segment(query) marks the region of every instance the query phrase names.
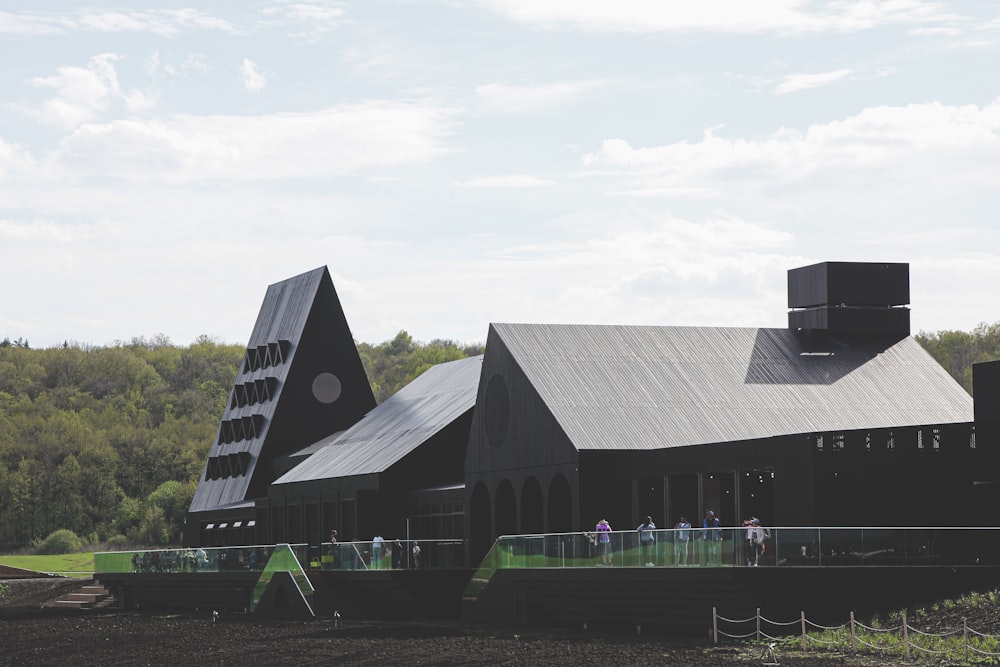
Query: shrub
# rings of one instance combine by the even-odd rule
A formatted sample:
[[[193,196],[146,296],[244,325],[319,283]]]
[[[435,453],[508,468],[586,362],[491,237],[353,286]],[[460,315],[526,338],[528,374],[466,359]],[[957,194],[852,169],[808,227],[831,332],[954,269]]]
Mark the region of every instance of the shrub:
[[[124,535],[118,534],[109,538],[107,542],[108,544],[109,550],[121,550],[128,545],[128,538]]]
[[[70,530],[66,529],[60,529],[53,532],[38,544],[36,550],[38,554],[58,554],[73,553],[79,551],[81,547],[81,542],[77,535]]]

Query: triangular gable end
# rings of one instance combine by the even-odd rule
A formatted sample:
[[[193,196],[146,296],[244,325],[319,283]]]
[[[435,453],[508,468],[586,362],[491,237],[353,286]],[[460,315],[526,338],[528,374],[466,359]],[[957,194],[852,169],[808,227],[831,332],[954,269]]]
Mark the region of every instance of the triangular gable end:
[[[466,456],[466,484],[476,479],[479,474],[488,474],[494,470],[524,469],[552,464],[566,464],[578,459],[578,452],[554,413],[541,396],[510,350],[499,331],[492,324],[489,330]]]
[[[252,333],[190,509],[191,512],[202,512],[263,496],[274,477],[272,462],[280,457],[354,424],[376,405],[374,396],[327,267],[323,267],[269,286]]]

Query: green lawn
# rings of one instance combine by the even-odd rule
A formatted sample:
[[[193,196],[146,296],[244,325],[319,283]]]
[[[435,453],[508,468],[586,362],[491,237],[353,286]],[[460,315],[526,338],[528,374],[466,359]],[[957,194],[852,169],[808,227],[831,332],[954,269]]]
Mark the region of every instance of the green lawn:
[[[0,564],[41,572],[84,578],[88,578],[92,576],[94,568],[94,556],[92,552],[50,555],[0,555]]]

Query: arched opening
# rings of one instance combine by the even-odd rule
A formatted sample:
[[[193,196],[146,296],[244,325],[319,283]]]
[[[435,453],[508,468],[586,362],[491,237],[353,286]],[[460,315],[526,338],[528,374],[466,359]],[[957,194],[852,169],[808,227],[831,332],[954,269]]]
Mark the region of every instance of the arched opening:
[[[536,534],[545,532],[543,499],[541,487],[536,477],[530,476],[525,482],[522,488],[520,506],[521,534]]]
[[[485,483],[479,481],[473,488],[470,504],[469,524],[470,556],[471,560],[470,565],[476,568],[492,545],[491,518],[492,514],[489,493]]]
[[[498,485],[495,496],[495,536],[517,534],[516,500],[513,486],[509,480],[505,479]]]
[[[561,533],[570,532],[576,530],[572,524],[572,502],[570,488],[566,478],[561,474],[556,474],[549,485],[548,502],[547,531],[551,533]]]

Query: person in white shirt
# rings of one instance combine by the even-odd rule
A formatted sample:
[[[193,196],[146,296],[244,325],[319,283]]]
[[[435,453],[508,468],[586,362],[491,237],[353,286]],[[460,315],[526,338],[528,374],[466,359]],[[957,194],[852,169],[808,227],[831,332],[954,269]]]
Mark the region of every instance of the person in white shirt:
[[[679,522],[675,526],[674,541],[675,565],[688,565],[688,549],[690,538],[691,526],[686,517],[682,515]]]
[[[381,565],[384,547],[384,539],[380,534],[373,537],[372,543],[371,564],[372,569],[379,569]]]
[[[641,524],[637,527],[641,549],[642,559],[646,566],[654,566],[654,557],[653,555],[655,542],[655,533],[656,527],[650,516],[647,516],[645,522]]]
[[[753,517],[743,523],[747,527],[746,531],[747,553],[747,566],[755,566],[759,565],[760,557],[766,550],[765,542],[770,536],[770,531],[760,525],[760,519]]]

